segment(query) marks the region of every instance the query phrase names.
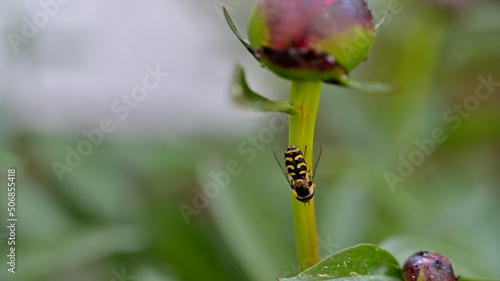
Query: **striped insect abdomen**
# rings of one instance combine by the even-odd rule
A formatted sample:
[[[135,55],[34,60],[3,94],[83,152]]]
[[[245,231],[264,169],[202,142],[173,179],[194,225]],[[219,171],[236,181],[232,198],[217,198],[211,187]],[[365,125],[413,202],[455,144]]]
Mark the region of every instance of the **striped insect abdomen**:
[[[306,179],[308,167],[303,155],[301,151],[297,147],[293,145],[289,145],[285,152],[285,161],[287,173],[295,180]]]

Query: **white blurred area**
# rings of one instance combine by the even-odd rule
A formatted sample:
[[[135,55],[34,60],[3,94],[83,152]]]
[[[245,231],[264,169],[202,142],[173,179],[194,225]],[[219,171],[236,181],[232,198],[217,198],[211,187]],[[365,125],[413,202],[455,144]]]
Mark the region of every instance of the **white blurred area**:
[[[246,19],[254,1],[170,0],[120,1],[42,0],[38,1],[2,1],[0,5],[0,82],[0,130],[2,134],[18,131],[40,131],[46,133],[77,133],[84,128],[90,129],[97,128],[103,118],[110,118],[116,126],[116,134],[153,135],[175,139],[187,134],[237,132],[243,134],[259,124],[256,120],[264,120],[265,115],[236,107],[230,98],[229,87],[235,63],[240,62],[244,65],[252,88],[272,98],[287,98],[286,92],[276,92],[277,87],[288,84],[260,67],[237,40],[217,11],[216,4],[227,4],[236,23],[242,34],[246,35]],[[158,66],[164,72],[168,72],[168,76],[137,105],[123,121],[111,109],[112,102],[124,95],[129,95],[135,86],[141,85],[149,67],[154,69]],[[33,23],[44,9],[42,5],[49,5],[53,13],[45,25],[39,27],[34,36],[19,44],[17,54],[11,37],[13,33],[23,37],[24,17]],[[44,22],[42,15],[38,20]]]

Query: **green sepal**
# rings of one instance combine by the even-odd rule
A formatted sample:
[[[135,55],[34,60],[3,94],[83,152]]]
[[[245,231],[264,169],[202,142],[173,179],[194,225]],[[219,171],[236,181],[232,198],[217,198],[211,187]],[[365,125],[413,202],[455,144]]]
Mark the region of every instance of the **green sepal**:
[[[286,113],[292,115],[298,114],[300,111],[289,103],[285,101],[280,101],[270,100],[256,93],[250,89],[247,83],[244,70],[241,66],[237,66],[235,72],[233,80],[231,87],[231,92],[234,99],[240,105],[249,107],[255,109],[259,111],[268,112],[279,112]]]
[[[250,43],[250,42],[243,38],[241,34],[240,34],[230,16],[225,7],[223,7],[223,12],[227,23],[232,31],[239,40],[250,52],[253,56],[257,58],[255,55],[255,53]]]
[[[377,32],[379,28],[386,20],[389,16],[391,12],[391,10],[389,10],[377,23],[375,26],[375,32]]]
[[[336,82],[339,84],[349,88],[372,94],[393,94],[397,91],[392,85],[388,84],[375,82],[359,81],[351,79],[348,75],[344,75],[341,77]]]
[[[392,254],[375,245],[369,244],[361,244],[335,253],[324,259],[317,264],[294,277],[290,278],[278,278],[279,281],[303,281],[324,280],[347,281],[403,281],[399,264]]]

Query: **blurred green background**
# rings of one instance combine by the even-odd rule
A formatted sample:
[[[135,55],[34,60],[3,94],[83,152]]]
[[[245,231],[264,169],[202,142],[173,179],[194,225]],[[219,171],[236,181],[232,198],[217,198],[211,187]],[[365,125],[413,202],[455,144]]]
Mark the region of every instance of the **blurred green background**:
[[[273,280],[298,274],[289,187],[272,155],[273,146],[287,146],[287,124],[285,115],[256,113],[236,107],[229,98],[229,83],[235,62],[243,62],[251,87],[266,97],[287,100],[291,84],[259,67],[228,29],[218,9],[226,4],[240,30],[245,31],[247,18],[254,1],[169,1],[82,3],[74,1],[64,5],[35,36],[14,52],[8,34],[21,31],[23,16],[31,18],[40,8],[36,2],[4,3],[2,23],[0,122],[0,181],[2,185],[0,245],[1,253],[0,280],[98,280],[109,281],[138,280]],[[316,177],[316,211],[322,257],[358,243],[376,243],[393,253],[401,263],[411,254],[419,250],[438,251],[453,262],[456,275],[500,278],[500,131],[500,2],[496,0],[444,1],[368,1],[377,20],[390,8],[392,15],[379,32],[368,58],[351,75],[358,79],[393,83],[401,89],[397,95],[375,96],[324,84],[316,127],[316,140],[323,145],[323,154]],[[145,67],[159,64],[170,76],[122,122],[108,105],[142,81]],[[7,273],[7,168],[16,168],[17,187],[16,274]],[[68,150],[86,149],[83,130],[95,132],[100,121],[109,115],[118,129],[108,134],[79,161],[59,180],[53,168],[55,161],[65,166]],[[410,172],[400,175],[401,162],[414,161]],[[429,144],[435,130],[440,130],[446,140]],[[386,178],[389,172],[402,177],[391,184]],[[418,147],[418,142],[426,142],[429,153]],[[198,195],[208,191],[209,198]],[[100,18],[91,17],[100,10]]]

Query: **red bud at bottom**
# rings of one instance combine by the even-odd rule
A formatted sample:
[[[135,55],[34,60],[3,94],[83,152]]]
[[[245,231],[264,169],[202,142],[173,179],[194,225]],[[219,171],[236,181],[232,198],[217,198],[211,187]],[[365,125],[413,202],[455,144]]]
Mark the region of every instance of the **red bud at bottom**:
[[[405,281],[455,281],[459,278],[455,276],[450,261],[445,257],[440,254],[420,251],[416,253],[408,258],[404,264],[402,274]]]

